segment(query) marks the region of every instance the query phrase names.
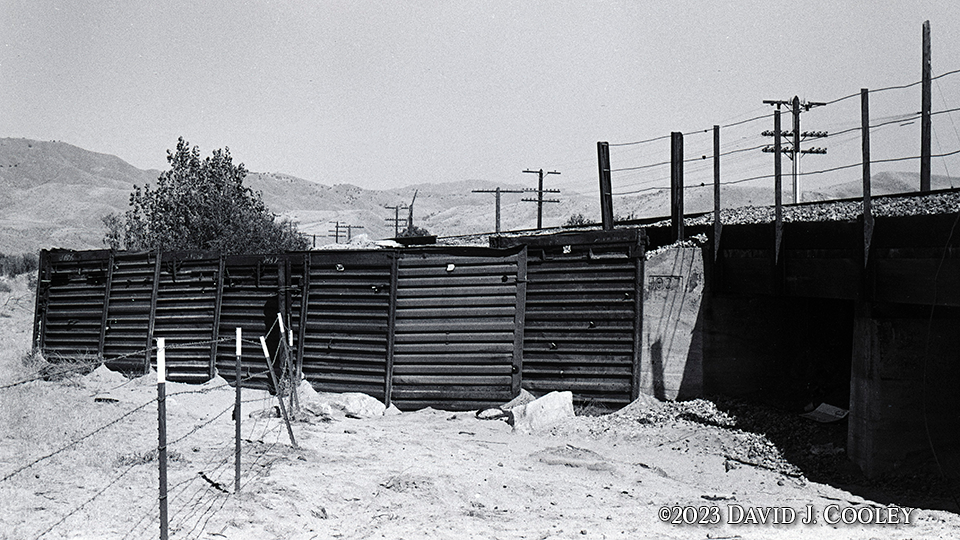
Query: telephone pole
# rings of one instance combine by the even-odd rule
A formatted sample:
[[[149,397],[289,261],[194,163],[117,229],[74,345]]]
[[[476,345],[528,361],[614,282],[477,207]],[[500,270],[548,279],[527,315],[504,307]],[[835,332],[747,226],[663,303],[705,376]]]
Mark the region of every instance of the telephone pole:
[[[537,192],[537,199],[521,199],[525,202],[536,202],[538,206],[537,230],[542,228],[542,212],[544,203],[559,203],[559,199],[543,199],[543,193],[560,193],[560,190],[554,189],[550,189],[544,190],[543,185],[544,175],[555,174],[560,175],[559,171],[550,171],[545,173],[543,169],[537,170],[524,170],[523,173],[531,173],[538,174],[539,180],[537,189],[525,189],[524,192]]]
[[[495,193],[496,209],[496,234],[501,234],[501,193],[522,193],[526,190],[502,190],[499,186],[494,190],[472,190],[473,193]]]
[[[826,148],[816,147],[805,150],[801,149],[801,141],[810,138],[821,138],[829,136],[826,131],[816,131],[800,132],[800,119],[801,109],[804,113],[815,107],[827,105],[821,102],[801,102],[798,96],[790,100],[764,100],[763,104],[775,105],[778,111],[782,105],[791,105],[793,116],[793,131],[782,131],[778,134],[773,131],[764,131],[761,135],[787,139],[792,136],[792,146],[781,147],[780,152],[786,154],[792,160],[793,202],[798,204],[801,200],[801,192],[799,174],[799,158],[804,154],[827,154]],[[771,146],[762,148],[762,152],[776,152],[775,148]]]
[[[386,209],[391,209],[395,210],[395,214],[394,218],[385,218],[388,223],[393,223],[395,227],[395,237],[399,236],[399,231],[400,223],[406,222],[406,219],[400,219],[399,214],[400,210],[405,210],[409,208],[408,206],[404,205],[399,205],[395,206],[385,206]]]

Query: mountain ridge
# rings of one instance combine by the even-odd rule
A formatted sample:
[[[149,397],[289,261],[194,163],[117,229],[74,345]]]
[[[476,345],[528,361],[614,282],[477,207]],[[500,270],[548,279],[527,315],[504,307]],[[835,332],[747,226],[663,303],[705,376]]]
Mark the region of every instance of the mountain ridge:
[[[89,151],[63,142],[5,138],[0,139],[0,253],[24,253],[46,248],[90,249],[103,248],[103,216],[126,211],[133,187],[154,183],[162,171],[138,169],[116,156]],[[524,187],[474,179],[437,184],[428,183],[372,191],[350,184],[323,184],[276,172],[249,172],[244,184],[261,194],[271,212],[298,222],[301,231],[315,237],[317,246],[335,242],[329,235],[338,222],[360,228],[352,228],[353,235],[364,234],[376,239],[394,236],[393,218],[399,216],[402,231],[410,210],[395,211],[385,207],[409,205],[415,194],[414,223],[439,236],[469,235],[495,231],[495,198],[492,193],[473,193],[473,189],[492,190],[515,190]],[[543,205],[544,227],[561,226],[571,215],[582,214],[588,222],[599,221],[599,196],[567,192],[550,196],[563,202]],[[615,214],[622,219],[669,215],[669,188],[614,199]],[[505,194],[501,196],[501,230],[533,229],[537,222],[537,204],[521,201],[536,194]],[[772,187],[725,185],[720,195],[723,207],[770,205],[773,199]],[[874,195],[909,190],[919,184],[918,173],[874,174]],[[685,189],[685,211],[689,213],[707,211],[713,208],[713,186],[709,185]],[[804,193],[804,201],[859,196],[862,184],[857,179],[828,188]],[[960,184],[960,178],[933,177],[933,189]]]

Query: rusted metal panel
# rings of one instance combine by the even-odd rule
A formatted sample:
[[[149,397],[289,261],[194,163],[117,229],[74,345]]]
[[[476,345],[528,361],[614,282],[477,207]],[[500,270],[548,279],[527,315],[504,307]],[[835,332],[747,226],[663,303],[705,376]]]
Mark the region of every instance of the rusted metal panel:
[[[305,322],[302,347],[303,375],[317,390],[333,392],[362,392],[385,401],[387,377],[390,308],[394,292],[391,283],[393,256],[392,252],[318,251],[309,254],[309,293],[303,311]]]
[[[106,326],[103,330],[102,355],[111,369],[127,373],[144,373],[145,348],[149,334],[149,326],[156,265],[155,255],[147,253],[117,253],[113,258],[110,289],[106,304]]]
[[[219,327],[219,335],[233,336],[237,327],[242,328],[243,341],[241,350],[242,354],[241,375],[244,380],[244,386],[266,388],[268,379],[267,365],[259,341],[259,336],[266,336],[277,317],[273,314],[267,326],[265,310],[268,300],[278,302],[278,296],[283,284],[279,282],[279,265],[285,264],[285,255],[266,255],[260,256],[240,255],[224,257],[224,266]],[[231,346],[217,348],[217,370],[223,378],[233,381],[235,376],[235,348]]]
[[[172,381],[189,382],[204,382],[210,378],[211,343],[215,335],[216,303],[220,262],[218,254],[211,252],[169,252],[162,255],[161,260],[153,329],[154,339],[161,337],[166,338],[166,360],[167,378]]]
[[[451,410],[480,408],[503,403],[513,397],[514,365],[522,364],[515,346],[518,331],[516,309],[522,288],[518,287],[519,263],[526,253],[522,246],[507,250],[452,248],[430,248],[402,251],[398,255],[395,343],[393,353],[392,402],[402,409],[415,409],[427,406]]]
[[[86,354],[97,355],[100,347],[100,337],[109,261],[109,252],[104,251],[86,252],[74,252],[62,250],[53,250],[44,254],[46,270],[42,272],[39,286],[44,287],[42,313],[38,318],[38,341],[44,354],[52,359],[59,355],[72,356]]]
[[[639,371],[639,327],[642,314],[641,279],[643,250],[638,229],[621,229],[611,232],[582,232],[501,239],[504,244],[527,244],[525,312],[522,376],[522,386],[537,393],[571,390],[577,402],[613,408],[626,405],[636,397]]]

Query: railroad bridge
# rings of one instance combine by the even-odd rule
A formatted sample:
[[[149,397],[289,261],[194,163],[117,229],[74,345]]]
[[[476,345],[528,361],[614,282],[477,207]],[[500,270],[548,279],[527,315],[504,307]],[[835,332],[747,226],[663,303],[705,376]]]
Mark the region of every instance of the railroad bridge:
[[[847,455],[869,475],[882,474],[936,450],[941,463],[956,464],[960,442],[960,242],[956,205],[931,213],[937,196],[957,197],[958,190],[926,196],[914,212],[882,212],[865,221],[853,202],[832,203],[829,219],[819,219],[812,205],[789,209],[782,224],[762,216],[753,223],[726,222],[721,228],[697,216],[687,216],[686,242],[675,243],[675,231],[661,223],[634,223],[610,230],[573,230],[494,236],[489,247],[443,246],[232,256],[209,252],[136,253],[56,250],[42,252],[33,343],[49,356],[91,354],[118,370],[140,374],[151,368],[156,337],[167,337],[169,379],[199,382],[219,374],[234,379],[233,336],[238,326],[252,341],[242,345],[245,384],[264,385],[266,365],[254,336],[265,334],[263,307],[274,298],[292,330],[299,370],[319,391],[362,391],[406,410],[427,406],[461,410],[501,404],[523,388],[536,392],[572,390],[577,400],[617,408],[645,393],[665,400],[717,395],[753,396],[796,408],[824,402],[849,410]]]

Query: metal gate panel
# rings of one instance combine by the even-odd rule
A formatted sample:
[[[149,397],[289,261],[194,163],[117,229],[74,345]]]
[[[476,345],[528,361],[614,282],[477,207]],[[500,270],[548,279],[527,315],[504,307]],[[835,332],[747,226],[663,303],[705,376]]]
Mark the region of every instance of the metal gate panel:
[[[619,408],[635,399],[638,391],[640,323],[642,319],[642,293],[641,284],[643,251],[638,230],[615,230],[499,239],[505,245],[524,244],[528,246],[523,362],[523,387],[540,394],[552,391],[572,391],[577,402],[594,404],[608,408]]]
[[[510,400],[519,389],[519,369],[521,361],[519,329],[522,325],[523,279],[522,263],[525,257],[522,249],[503,250],[440,248],[401,252],[399,256],[392,384],[392,402],[402,409],[415,409],[430,406],[450,410],[464,410],[491,406]]]
[[[128,373],[144,373],[146,369],[146,348],[153,345],[148,343],[157,255],[150,252],[114,255],[107,309],[106,324],[104,328],[103,355],[109,368]]]
[[[388,348],[390,333],[390,317],[394,275],[394,252],[320,251],[309,254],[309,280],[305,286],[306,308],[303,313],[304,325],[302,348],[302,372],[317,390],[333,392],[361,392],[385,401],[388,365]]]
[[[38,294],[43,305],[38,307],[38,344],[45,355],[52,358],[58,355],[73,356],[85,354],[98,355],[100,346],[100,332],[109,266],[109,251],[77,252],[55,250],[42,253],[41,269],[46,268],[44,277],[38,285],[44,289],[42,294]]]
[[[242,355],[241,376],[244,380],[243,385],[249,387],[266,388],[268,379],[267,365],[259,341],[259,336],[266,336],[270,326],[265,325],[264,309],[268,300],[280,297],[285,281],[282,276],[285,265],[285,256],[234,255],[225,257],[219,323],[219,336],[235,336],[236,327],[242,328]],[[217,347],[216,365],[219,375],[232,382],[235,376],[235,345]]]
[[[211,351],[216,334],[214,323],[216,316],[216,305],[220,260],[215,252],[169,252],[162,255],[154,320],[154,338],[166,337],[166,367],[168,380],[184,382],[204,382],[212,376]]]

